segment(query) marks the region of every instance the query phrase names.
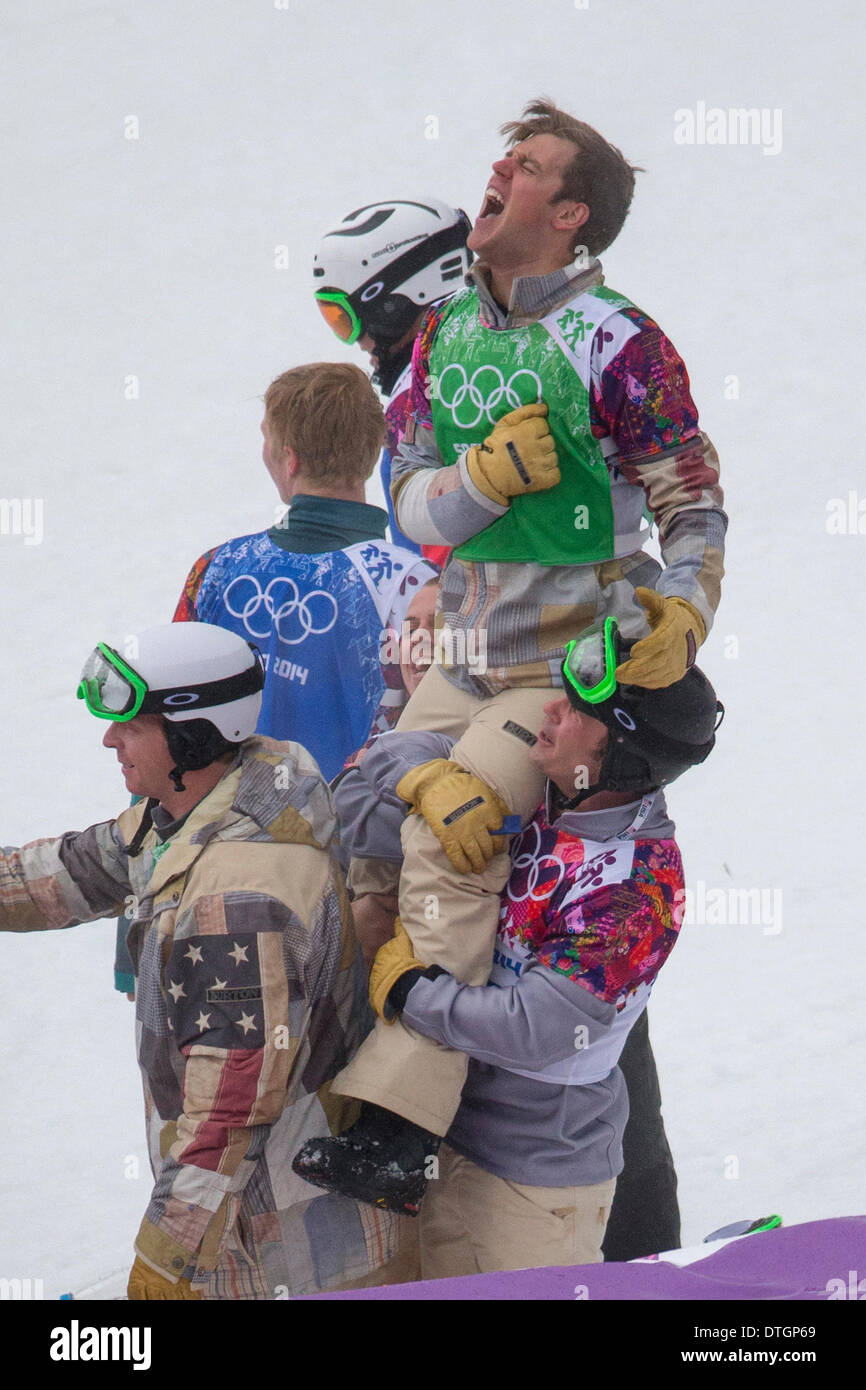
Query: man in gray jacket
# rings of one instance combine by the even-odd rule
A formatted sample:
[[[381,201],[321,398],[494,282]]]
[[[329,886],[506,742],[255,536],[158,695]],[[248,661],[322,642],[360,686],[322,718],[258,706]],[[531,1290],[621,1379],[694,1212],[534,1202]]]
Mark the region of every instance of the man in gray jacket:
[[[592,629],[572,646],[563,668],[565,694],[551,699],[531,757],[548,779],[545,802],[511,846],[511,874],[502,895],[499,927],[489,988],[466,986],[437,964],[418,960],[403,926],[378,955],[371,979],[371,999],[386,1022],[400,1014],[420,1033],[471,1057],[460,1108],[438,1155],[430,1154],[423,1177],[432,1178],[421,1208],[422,1278],[514,1268],[598,1261],[622,1154],[629,1099],[618,1061],[632,1025],[641,1023],[653,980],[676,940],[684,895],[682,865],[660,787],[709,754],[719,705],[705,677],[695,669],[670,687],[654,691],[615,685],[606,695],[584,678],[601,637]],[[384,736],[335,788],[343,832],[354,854],[396,858],[405,808],[392,790],[413,761],[449,756],[448,740],[439,734],[393,734]],[[334,1142],[351,1165],[351,1135]],[[354,1154],[361,1196],[363,1155]]]

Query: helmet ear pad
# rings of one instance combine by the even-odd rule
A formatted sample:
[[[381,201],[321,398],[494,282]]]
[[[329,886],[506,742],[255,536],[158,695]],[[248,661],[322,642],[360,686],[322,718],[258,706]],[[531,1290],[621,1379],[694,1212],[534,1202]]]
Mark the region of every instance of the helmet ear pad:
[[[175,721],[163,718],[163,724],[170,756],[175,762],[169,775],[177,791],[186,790],[181,777],[184,772],[200,770],[210,765],[224,754],[236,752],[238,745],[227,741],[218,728],[207,719]]]
[[[658,780],[654,782],[649,764],[638,752],[627,746],[625,737],[609,728],[607,745],[598,778],[599,786],[612,791],[630,791],[643,793],[655,789],[658,785]]]
[[[364,332],[368,333],[376,344],[383,349],[389,349],[413,330],[416,321],[424,312],[424,305],[419,306],[406,296],[398,292],[394,292],[374,301],[368,306],[362,306],[359,313]]]

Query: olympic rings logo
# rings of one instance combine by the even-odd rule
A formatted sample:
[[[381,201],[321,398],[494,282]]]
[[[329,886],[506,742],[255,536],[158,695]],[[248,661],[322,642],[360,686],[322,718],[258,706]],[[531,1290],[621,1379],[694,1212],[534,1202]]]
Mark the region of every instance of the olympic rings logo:
[[[232,580],[224,592],[223,599],[228,612],[242,621],[248,633],[254,638],[267,639],[273,629],[281,642],[287,645],[301,644],[309,635],[323,635],[334,627],[338,614],[338,605],[333,596],[326,591],[319,589],[311,591],[301,598],[297,584],[291,578],[279,576],[271,580],[263,592],[256,576],[242,575]],[[278,605],[280,586],[285,586],[283,590],[284,598]],[[231,596],[240,607],[232,606]]]
[[[458,428],[471,429],[481,423],[485,416],[492,426],[495,422],[493,412],[504,399],[509,411],[542,399],[542,386],[539,376],[529,368],[521,368],[514,372],[507,382],[499,368],[489,363],[476,368],[469,380],[461,363],[450,363],[435,380],[435,396],[452,416]],[[494,379],[486,395],[478,383],[486,374]],[[446,396],[445,384],[450,372],[456,374],[456,383]],[[524,376],[529,381],[520,389],[530,397],[525,400],[515,384]],[[469,405],[461,409],[468,397]]]
[[[525,882],[526,891],[519,895],[513,891],[510,879],[506,889],[507,898],[516,904],[529,900],[536,902],[546,901],[558,888],[566,872],[565,865],[558,856],[551,854],[539,855],[541,844],[541,837],[539,827],[533,824],[520,838],[520,852],[512,858],[512,875],[514,870],[526,870]],[[545,880],[541,894],[536,894],[535,890],[543,873],[542,867],[546,862],[555,865],[556,880],[552,883]],[[534,848],[524,843],[530,830],[534,833],[535,841]]]

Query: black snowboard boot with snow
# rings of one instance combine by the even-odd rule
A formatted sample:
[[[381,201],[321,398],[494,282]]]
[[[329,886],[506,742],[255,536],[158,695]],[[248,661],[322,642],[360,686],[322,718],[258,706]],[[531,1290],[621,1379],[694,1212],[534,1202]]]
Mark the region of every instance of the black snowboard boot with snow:
[[[311,1139],[304,1144],[292,1162],[293,1170],[307,1182],[399,1214],[416,1216],[431,1172],[431,1163],[439,1149],[441,1138],[381,1107],[364,1102],[358,1122],[342,1135]]]

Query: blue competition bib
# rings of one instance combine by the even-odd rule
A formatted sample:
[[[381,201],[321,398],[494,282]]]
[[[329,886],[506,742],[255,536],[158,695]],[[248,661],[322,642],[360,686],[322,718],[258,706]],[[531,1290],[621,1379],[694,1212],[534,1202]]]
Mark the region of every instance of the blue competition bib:
[[[216,551],[205,574],[196,601],[197,618],[231,630],[259,646],[267,671],[258,733],[277,739],[298,741],[310,751],[329,781],[367,738],[383,689],[380,656],[383,630],[393,611],[400,622],[413,595],[429,575],[411,573],[422,562],[390,542],[375,540],[357,543],[344,549],[314,554],[289,552],[276,545],[266,532],[231,540]]]

